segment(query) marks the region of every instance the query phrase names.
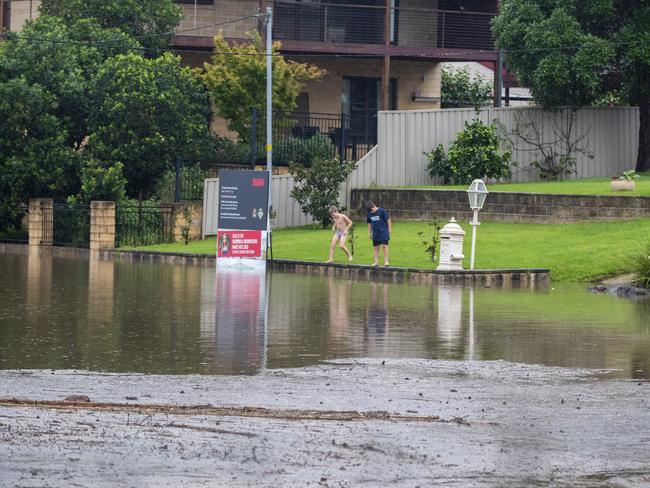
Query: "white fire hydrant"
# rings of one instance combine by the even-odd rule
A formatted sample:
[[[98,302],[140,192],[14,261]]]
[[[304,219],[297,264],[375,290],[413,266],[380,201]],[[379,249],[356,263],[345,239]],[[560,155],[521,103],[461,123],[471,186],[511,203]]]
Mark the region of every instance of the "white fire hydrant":
[[[449,223],[442,228],[439,233],[440,239],[440,257],[438,270],[463,270],[462,261],[464,257],[463,252],[463,241],[465,232],[456,222],[455,218],[452,217]]]

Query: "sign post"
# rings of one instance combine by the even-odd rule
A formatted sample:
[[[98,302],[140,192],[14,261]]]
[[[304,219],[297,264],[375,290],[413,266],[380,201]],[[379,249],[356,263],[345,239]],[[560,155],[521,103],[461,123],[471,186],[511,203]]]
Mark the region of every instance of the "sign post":
[[[217,248],[218,265],[258,268],[265,267],[265,255],[269,221],[268,206],[270,175],[269,171],[228,171],[224,170],[219,173],[219,194]]]

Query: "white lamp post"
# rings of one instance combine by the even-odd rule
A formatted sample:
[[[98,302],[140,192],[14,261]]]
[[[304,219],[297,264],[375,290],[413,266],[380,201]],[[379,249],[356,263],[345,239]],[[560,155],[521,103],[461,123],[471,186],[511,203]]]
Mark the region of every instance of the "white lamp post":
[[[474,269],[475,246],[476,236],[476,227],[481,224],[478,220],[478,211],[482,209],[488,192],[484,183],[481,179],[476,179],[471,184],[467,192],[471,208],[473,211],[473,219],[471,223],[472,227],[472,238],[471,253],[470,270]]]

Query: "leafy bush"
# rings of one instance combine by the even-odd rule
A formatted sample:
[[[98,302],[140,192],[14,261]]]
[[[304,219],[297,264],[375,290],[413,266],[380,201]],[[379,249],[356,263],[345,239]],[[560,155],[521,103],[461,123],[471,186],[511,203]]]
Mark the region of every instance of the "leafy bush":
[[[441,108],[468,107],[474,107],[478,108],[483,105],[489,104],[492,94],[492,84],[484,80],[478,75],[471,76],[468,69],[463,69],[443,67],[441,77]]]
[[[314,161],[335,158],[336,149],[331,139],[326,135],[318,133],[308,139],[303,139],[290,137],[279,142],[275,145],[274,152],[274,160],[281,164],[298,164],[307,167],[311,167]]]
[[[451,145],[447,155],[441,145],[430,152],[425,154],[429,162],[427,169],[431,177],[437,176],[442,178],[445,184],[469,184],[473,180],[479,178],[489,178],[500,179],[511,175],[511,165],[516,165],[511,160],[511,154],[509,150],[501,151],[499,147],[499,141],[496,124],[485,125],[478,119],[471,122],[465,122],[465,128],[458,133],[458,137]]]
[[[290,165],[290,171],[294,178],[294,188],[290,194],[300,205],[303,212],[310,215],[325,228],[332,222],[329,213],[329,206],[339,206],[338,199],[341,185],[357,164],[353,161],[342,161],[336,158],[316,159],[309,169],[296,163]]]
[[[625,270],[634,275],[633,284],[646,288],[650,288],[650,241],[645,244],[640,246],[636,253],[627,259],[625,265]]]
[[[123,165],[118,162],[111,166],[105,166],[101,163],[91,158],[82,168],[81,173],[81,192],[75,197],[68,198],[69,202],[84,203],[88,203],[94,200],[101,201],[114,201],[119,202],[125,199],[127,182],[123,174]]]
[[[245,165],[249,164],[250,152],[250,145],[239,141],[235,142],[228,138],[217,135],[211,135],[210,140],[211,143],[209,152],[206,156],[206,159],[222,164],[240,164]]]

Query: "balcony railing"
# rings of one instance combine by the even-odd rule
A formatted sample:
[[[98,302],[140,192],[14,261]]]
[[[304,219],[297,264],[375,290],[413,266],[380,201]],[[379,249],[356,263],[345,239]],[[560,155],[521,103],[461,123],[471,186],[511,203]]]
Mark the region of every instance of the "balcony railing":
[[[386,8],[379,6],[349,5],[321,3],[297,3],[293,1],[275,1],[274,38],[279,40],[292,41],[332,43],[379,44],[386,44]],[[388,32],[389,44],[406,47],[429,48],[447,48],[481,50],[494,50],[494,41],[490,28],[490,23],[495,14],[478,12],[401,8],[391,8],[390,13],[390,22]]]

